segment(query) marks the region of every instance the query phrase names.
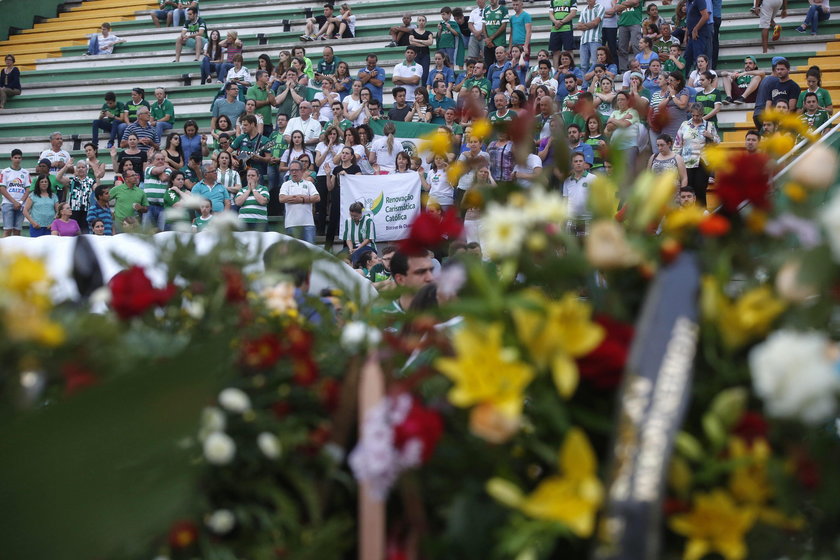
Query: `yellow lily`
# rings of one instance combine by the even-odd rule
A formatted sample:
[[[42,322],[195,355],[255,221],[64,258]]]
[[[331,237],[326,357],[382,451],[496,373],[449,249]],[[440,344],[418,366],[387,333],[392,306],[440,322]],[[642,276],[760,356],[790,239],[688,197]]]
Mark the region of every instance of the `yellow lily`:
[[[750,446],[742,438],[734,437],[729,442],[729,457],[741,463],[731,472],[729,480],[729,490],[734,497],[741,502],[755,506],[763,506],[773,494],[773,490],[768,480],[767,465],[771,452],[769,445],[764,439],[757,439]]]
[[[685,536],[689,539],[683,554],[683,560],[700,560],[710,553],[717,552],[727,560],[743,560],[747,554],[747,548],[744,539],[745,535],[754,525],[757,513],[754,508],[740,508],[726,491],[719,489],[706,494],[695,494],[693,510],[686,514],[673,516],[669,522],[669,526],[675,533]]]
[[[513,316],[519,340],[528,350],[533,361],[541,368],[550,368],[558,391],[566,399],[574,393],[578,383],[579,375],[574,358],[582,357],[594,350],[602,341],[605,335],[604,329],[591,321],[591,307],[578,299],[574,293],[567,293],[558,301],[550,301],[541,291],[533,290],[526,295],[527,304],[513,309]]]

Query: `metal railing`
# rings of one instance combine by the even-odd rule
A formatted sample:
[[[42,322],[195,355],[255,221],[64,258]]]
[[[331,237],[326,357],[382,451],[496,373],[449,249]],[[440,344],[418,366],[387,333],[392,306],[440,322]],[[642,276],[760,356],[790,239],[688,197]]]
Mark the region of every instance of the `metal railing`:
[[[798,143],[788,152],[779,158],[777,163],[781,166],[789,160],[792,160],[773,176],[774,181],[786,173],[806,154],[808,150],[803,148],[822,143],[828,139],[840,129],[840,110],[833,114],[829,120],[824,123],[813,132],[820,135],[819,139],[815,142],[811,143],[806,138]],[[821,134],[830,127],[832,128],[825,134]]]

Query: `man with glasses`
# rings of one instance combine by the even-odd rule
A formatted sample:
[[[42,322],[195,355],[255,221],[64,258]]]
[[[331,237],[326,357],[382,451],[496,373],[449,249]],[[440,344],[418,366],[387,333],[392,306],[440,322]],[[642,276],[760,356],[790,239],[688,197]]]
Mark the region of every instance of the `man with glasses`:
[[[289,163],[290,179],[281,186],[279,194],[279,202],[285,205],[285,219],[284,223],[286,234],[314,244],[316,231],[313,215],[313,204],[320,202],[320,196],[314,184],[310,181],[303,178],[303,166],[300,161],[294,160]]]

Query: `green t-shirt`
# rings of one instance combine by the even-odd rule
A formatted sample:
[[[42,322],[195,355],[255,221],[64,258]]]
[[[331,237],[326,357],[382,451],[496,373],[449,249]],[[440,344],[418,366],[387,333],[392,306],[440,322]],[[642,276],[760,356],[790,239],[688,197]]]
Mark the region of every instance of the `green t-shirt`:
[[[247,90],[246,99],[253,99],[256,101],[266,101],[268,98],[269,92],[268,88],[264,89],[260,89],[258,86],[254,85]],[[271,104],[267,104],[264,106],[256,109],[254,113],[261,115],[264,123],[273,123],[272,112],[272,108]]]
[[[677,71],[682,72],[685,70],[685,66],[681,70],[674,62],[674,61],[669,58],[663,63],[662,68],[663,72],[667,73]],[[685,65],[686,62],[683,56],[678,57],[679,62]]]
[[[207,27],[205,21],[199,16],[194,22],[186,21],[183,27],[188,33],[193,34],[197,33],[201,30],[203,30],[203,37],[205,38],[208,36],[207,31]]]
[[[508,109],[507,113],[503,116],[499,116],[497,110],[489,114],[488,118],[491,123],[502,122],[508,122],[513,121],[517,114],[512,110]]]
[[[695,97],[696,102],[701,103],[704,108],[704,115],[707,115],[714,110],[715,103],[721,103],[723,99],[722,93],[718,89],[714,89],[710,92],[705,94],[702,90],[698,90]],[[717,115],[709,120],[717,126],[718,122]]]
[[[52,190],[54,194],[57,194],[66,187],[58,182],[55,176],[51,174],[48,174]],[[38,176],[36,174],[32,174],[32,178],[33,177],[30,190],[34,192]]]
[[[288,147],[288,143],[285,141],[282,130],[274,130],[269,138],[269,142],[276,142],[274,146],[268,151],[268,156],[276,158],[280,158]]]
[[[644,0],[639,0],[638,5],[634,7],[621,12],[618,19],[618,27],[640,25],[644,17]]]
[[[136,104],[130,99],[124,106],[124,112],[128,112],[129,122],[134,123],[136,119],[138,109],[143,106],[148,108],[151,110],[150,104],[144,99],[140,103]]]
[[[107,103],[104,103],[101,108],[101,111],[109,112],[114,116],[110,117],[105,117],[102,119],[109,122],[113,121],[116,117],[120,116],[126,109],[126,107],[124,103],[117,101],[113,108],[109,107]]]
[[[234,150],[238,150],[245,153],[253,153],[257,150],[258,146],[261,146],[268,142],[268,139],[261,135],[258,135],[252,138],[245,134],[240,134],[231,144],[231,148]]]
[[[344,131],[355,126],[354,122],[345,118],[339,122],[338,126],[341,131]],[[323,123],[323,131],[325,131],[330,127],[334,125],[334,121],[330,120],[332,121],[327,121]]]
[[[267,206],[258,203],[254,194],[250,193],[240,208],[239,213],[239,218],[246,223],[264,223],[268,221]],[[259,185],[256,189],[261,195],[267,198],[269,197],[269,190],[265,186]]]
[[[168,99],[164,99],[163,103],[154,102],[150,109],[152,118],[156,121],[158,121],[168,115],[171,118],[167,121],[174,126],[175,116],[173,104]]]
[[[654,42],[653,51],[659,53],[660,59],[667,58],[670,54],[670,47],[675,44],[680,44],[668,41],[661,39]]]
[[[115,200],[114,215],[115,223],[120,224],[125,218],[137,216],[137,213],[132,206],[137,203],[143,206],[148,206],[148,200],[145,191],[139,186],[132,188],[127,187],[125,184],[121,184],[110,189],[111,200]]]
[[[470,91],[473,87],[478,86],[479,88],[485,96],[488,95],[491,87],[490,81],[485,78],[481,77],[477,78],[473,77],[468,79],[463,82],[463,87],[466,91]]]
[[[801,120],[806,123],[811,130],[815,130],[818,128],[830,119],[829,113],[823,109],[818,109],[812,116],[804,112],[800,117]]]
[[[826,89],[819,87],[816,92],[819,107],[824,108],[832,105],[832,102],[830,94]],[[801,110],[804,106],[804,100],[805,96],[809,91],[806,89],[802,90],[799,96],[796,107]]]
[[[214,214],[210,214],[206,219],[200,216],[196,217],[193,221],[193,225],[194,229],[198,232],[202,231],[212,220]]]
[[[488,3],[483,12],[484,26],[487,36],[490,37],[498,31],[504,24],[508,22],[508,10],[506,6],[500,5],[494,10]],[[499,34],[493,42],[494,46],[507,46],[507,33],[504,32]]]
[[[458,31],[453,26],[453,22],[451,19],[448,21],[441,21],[441,28],[438,33],[437,38],[437,49],[450,48],[455,47],[455,38],[450,30]]]
[[[576,8],[576,3],[571,0],[551,0],[549,7],[550,12],[553,12],[556,20],[561,20],[567,17],[570,13],[572,8]],[[552,27],[551,32],[561,32],[572,31],[572,20],[570,20],[558,28]]]

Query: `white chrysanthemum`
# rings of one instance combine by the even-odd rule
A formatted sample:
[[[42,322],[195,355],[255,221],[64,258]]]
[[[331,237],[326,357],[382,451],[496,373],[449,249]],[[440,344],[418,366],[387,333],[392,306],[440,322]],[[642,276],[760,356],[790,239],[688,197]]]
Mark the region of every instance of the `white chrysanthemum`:
[[[243,413],[251,409],[251,403],[248,395],[241,390],[236,388],[227,388],[220,393],[218,399],[219,402],[222,407],[231,412],[238,413]]]
[[[288,282],[280,282],[263,290],[262,295],[268,308],[278,314],[284,314],[297,309],[297,303],[295,299],[295,289],[294,285]]]
[[[551,223],[559,225],[564,224],[568,217],[568,205],[566,199],[563,198],[559,192],[555,191],[548,192],[542,189],[538,189],[531,192],[528,201],[524,207],[522,216],[529,223]]]
[[[230,532],[235,527],[235,515],[230,511],[225,509],[221,509],[214,512],[206,518],[205,523],[210,530],[216,534],[220,535],[224,535]]]
[[[223,432],[214,432],[207,437],[204,441],[203,448],[204,456],[209,463],[218,466],[223,466],[229,464],[235,456],[236,452],[236,445],[232,438]]]
[[[268,432],[261,432],[257,438],[257,445],[265,456],[270,459],[277,459],[280,457],[282,450],[281,445],[278,439],[275,435]]]
[[[764,401],[767,413],[772,417],[796,419],[809,424],[814,424],[827,421],[835,414],[836,402],[835,395],[840,386],[834,363],[828,358],[829,340],[823,333],[812,332],[804,333],[788,330],[774,332],[765,342],[756,346],[750,353],[749,360],[755,393]]]
[[[482,246],[491,258],[515,256],[519,253],[526,234],[525,222],[522,209],[509,207],[491,203],[487,211],[482,217]]]
[[[365,323],[358,321],[353,321],[346,324],[342,331],[340,342],[343,348],[350,352],[354,352],[378,345],[381,340],[382,336],[379,330]]]
[[[835,261],[840,262],[840,192],[838,192],[824,208],[820,214],[820,220],[827,234],[828,242],[833,254]]]

